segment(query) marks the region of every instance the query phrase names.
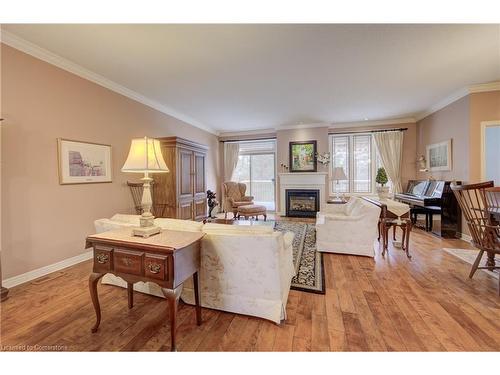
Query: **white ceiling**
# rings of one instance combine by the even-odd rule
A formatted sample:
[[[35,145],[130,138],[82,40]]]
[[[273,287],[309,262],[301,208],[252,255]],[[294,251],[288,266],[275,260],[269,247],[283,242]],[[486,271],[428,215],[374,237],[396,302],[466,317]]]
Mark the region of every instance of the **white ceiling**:
[[[415,117],[452,93],[466,86],[500,80],[500,25],[60,25],[12,25],[2,25],[3,29],[75,63],[170,109],[174,113],[221,132],[264,129],[303,123],[331,123]]]

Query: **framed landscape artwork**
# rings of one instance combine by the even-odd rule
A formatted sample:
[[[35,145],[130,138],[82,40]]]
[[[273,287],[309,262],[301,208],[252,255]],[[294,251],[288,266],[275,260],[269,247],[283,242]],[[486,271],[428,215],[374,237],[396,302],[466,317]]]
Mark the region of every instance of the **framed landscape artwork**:
[[[427,167],[429,171],[452,171],[452,143],[451,139],[446,141],[434,144],[427,145],[427,161],[428,165]]]
[[[111,146],[102,144],[83,142],[59,138],[58,143],[59,182],[59,184],[103,183],[112,181]]]
[[[289,144],[290,172],[316,172],[317,170],[316,156],[317,152],[317,141],[312,141],[290,142]]]

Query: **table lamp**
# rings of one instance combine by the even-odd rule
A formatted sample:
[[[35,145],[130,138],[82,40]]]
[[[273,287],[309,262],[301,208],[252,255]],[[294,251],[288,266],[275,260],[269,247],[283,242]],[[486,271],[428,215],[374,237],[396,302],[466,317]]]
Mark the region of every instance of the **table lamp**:
[[[342,201],[339,194],[339,181],[348,179],[342,167],[334,167],[332,173],[331,179],[332,181],[336,181],[336,196],[335,200],[338,201]]]
[[[128,156],[121,170],[124,172],[137,173],[144,173],[143,181],[143,191],[141,203],[143,211],[140,220],[140,227],[133,227],[133,235],[144,237],[148,237],[160,232],[160,228],[154,225],[154,217],[151,212],[152,200],[150,187],[150,183],[153,179],[148,175],[151,173],[167,173],[169,170],[162,156],[159,140],[145,137],[132,139]]]

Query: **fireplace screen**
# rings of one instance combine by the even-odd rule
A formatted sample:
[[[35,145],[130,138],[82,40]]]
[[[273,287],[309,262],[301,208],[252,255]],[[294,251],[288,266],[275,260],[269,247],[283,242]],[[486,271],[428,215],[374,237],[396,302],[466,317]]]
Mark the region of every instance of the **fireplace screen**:
[[[319,190],[298,190],[286,190],[286,216],[307,217],[315,217],[317,211],[319,211]]]

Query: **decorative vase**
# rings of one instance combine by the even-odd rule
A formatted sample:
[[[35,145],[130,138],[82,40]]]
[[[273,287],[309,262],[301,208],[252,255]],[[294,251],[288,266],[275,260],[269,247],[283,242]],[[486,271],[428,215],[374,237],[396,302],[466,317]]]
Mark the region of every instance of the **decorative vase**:
[[[389,195],[389,187],[387,186],[378,186],[377,189],[377,193],[380,200],[387,200]]]

